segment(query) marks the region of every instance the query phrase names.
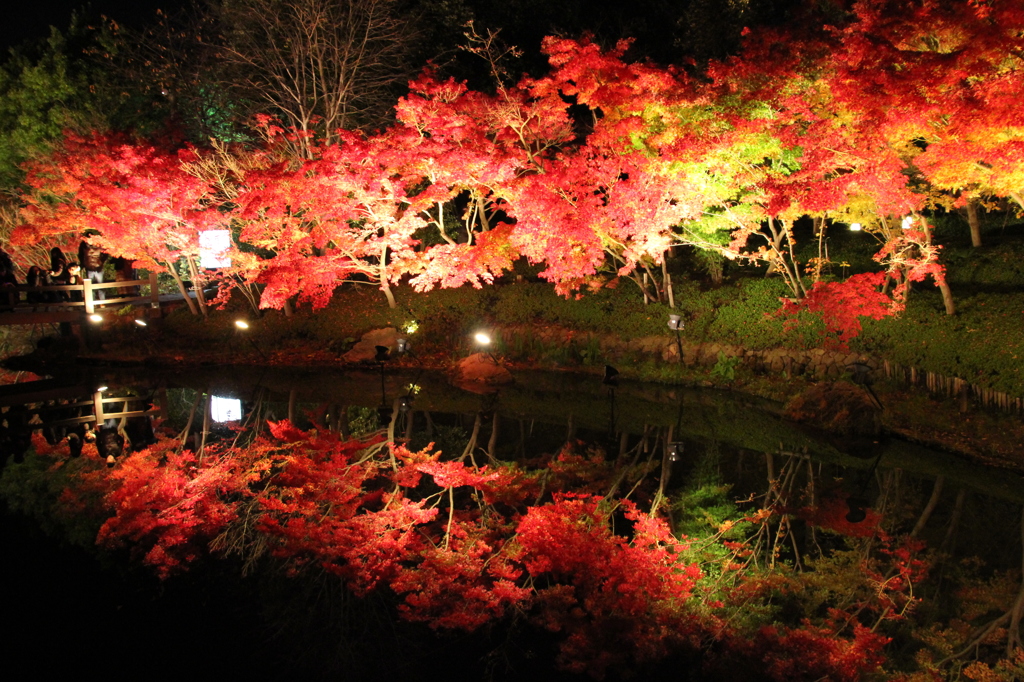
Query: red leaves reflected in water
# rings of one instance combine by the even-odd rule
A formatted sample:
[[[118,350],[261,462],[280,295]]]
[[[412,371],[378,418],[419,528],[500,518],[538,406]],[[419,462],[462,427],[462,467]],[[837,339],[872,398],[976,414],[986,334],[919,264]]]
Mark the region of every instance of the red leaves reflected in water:
[[[115,513],[100,529],[96,543],[115,547],[130,543],[135,551],[144,552],[143,561],[155,567],[160,577],[165,577],[205,554],[205,544],[237,517],[236,506],[230,499],[249,484],[250,474],[237,458],[229,454],[210,454],[201,461],[192,452],[176,450],[177,441],[167,439],[146,450],[124,459],[111,473],[112,488],[105,500]]]
[[[697,565],[688,539],[675,537],[664,517],[650,514],[633,501],[559,489],[569,478],[588,485],[605,474],[596,457],[565,450],[538,471],[507,463],[478,468],[441,458],[429,448],[418,452],[376,441],[344,441],[331,433],[305,432],[281,421],[243,448],[222,444],[208,445],[201,456],[180,448],[179,440],[164,438],[151,448],[127,456],[110,470],[86,457],[67,498],[68,503],[101,493],[111,516],[102,526],[97,541],[105,546],[126,546],[165,578],[210,553],[236,553],[251,561],[268,552],[295,573],[311,567],[339,576],[356,595],[392,594],[403,618],[439,629],[471,631],[517,616],[556,636],[559,666],[595,677],[621,673],[680,652],[703,656],[710,672],[723,660],[746,661],[772,679],[852,679],[877,667],[885,637],[869,634],[845,611],[800,627],[767,626],[762,621],[740,626],[728,613],[786,586],[786,581],[739,570],[739,586],[722,592],[708,573],[722,567]],[[897,611],[908,603],[899,588],[920,577],[912,547],[886,545],[886,553],[903,568],[879,578],[892,584],[870,612]],[[846,505],[836,511],[816,510],[816,520],[833,519]]]
[[[852,496],[844,492],[837,492],[829,495],[823,495],[816,507],[806,507],[799,510],[797,515],[811,525],[823,528],[850,537],[872,537],[880,532],[879,525],[882,517],[876,511],[858,503]],[[851,521],[847,519],[853,507],[864,508],[865,518],[859,521]]]
[[[598,497],[560,494],[550,504],[530,509],[517,528],[522,561],[529,575],[555,583],[537,590],[537,619],[550,631],[570,633],[560,646],[559,662],[568,669],[601,677],[611,668],[661,658],[674,646],[689,644],[706,625],[692,615],[686,606],[701,572],[696,565],[679,561],[676,553],[684,547],[672,536],[663,520],[643,516],[633,504],[623,500],[626,518],[633,523],[633,540],[611,533],[608,514]],[[628,649],[615,644],[624,639],[632,644]]]

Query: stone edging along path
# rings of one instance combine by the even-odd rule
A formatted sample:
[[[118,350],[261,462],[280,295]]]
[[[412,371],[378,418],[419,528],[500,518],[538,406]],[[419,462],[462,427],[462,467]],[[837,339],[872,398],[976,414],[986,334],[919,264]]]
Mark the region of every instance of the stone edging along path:
[[[739,358],[742,363],[756,369],[775,372],[786,372],[792,375],[807,374],[819,379],[838,378],[849,372],[849,365],[861,365],[864,372],[877,373],[884,366],[881,361],[866,354],[832,351],[822,349],[800,350],[781,348],[760,351],[748,350],[738,346],[713,342],[694,342],[683,337],[678,343],[675,337],[658,335],[627,339],[587,332],[577,332],[561,327],[501,326],[499,332],[506,341],[517,336],[530,336],[550,345],[570,343],[578,347],[592,345],[595,338],[603,356],[612,361],[626,354],[635,353],[658,358],[667,363],[677,363],[679,359],[679,346],[682,345],[683,363],[688,366],[717,364],[721,352],[725,358]]]
[[[612,335],[587,332],[576,332],[562,327],[510,326],[501,328],[500,332],[506,340],[519,336],[531,336],[547,344],[574,343],[578,347],[592,345],[596,340],[603,356],[613,362],[618,357],[631,353],[660,358],[667,363],[678,363],[681,344],[685,366],[713,366],[719,362],[719,354],[728,359],[737,358],[742,364],[757,370],[794,376],[805,375],[818,380],[836,379],[852,373],[869,381],[885,378],[904,384],[923,387],[931,393],[952,397],[958,395],[963,405],[970,397],[981,406],[1024,416],[1024,399],[975,384],[958,377],[951,377],[889,362],[867,354],[845,351],[835,351],[818,348],[806,350],[782,348],[762,350],[749,350],[739,346],[714,342],[699,342],[662,335],[622,339]]]

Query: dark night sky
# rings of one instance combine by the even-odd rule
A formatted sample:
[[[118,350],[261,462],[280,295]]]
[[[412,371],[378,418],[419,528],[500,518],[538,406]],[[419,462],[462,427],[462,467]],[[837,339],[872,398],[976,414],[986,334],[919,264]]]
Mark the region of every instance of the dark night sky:
[[[49,33],[49,26],[54,26],[63,31],[67,29],[73,11],[87,4],[91,9],[90,16],[105,15],[121,23],[137,27],[152,20],[158,8],[170,11],[176,10],[186,4],[187,0],[93,0],[87,3],[83,0],[19,0],[5,7],[0,24],[0,48],[6,53],[7,48],[26,41],[46,37]]]

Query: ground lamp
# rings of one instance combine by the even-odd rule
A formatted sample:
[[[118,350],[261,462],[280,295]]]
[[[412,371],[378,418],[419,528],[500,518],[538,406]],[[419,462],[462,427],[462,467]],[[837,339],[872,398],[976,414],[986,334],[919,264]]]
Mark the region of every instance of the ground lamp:
[[[668,320],[668,327],[676,332],[677,345],[679,353],[680,363],[683,359],[683,351],[681,343],[681,330],[685,327],[681,315],[671,314]]]
[[[102,337],[101,333],[103,329],[104,316],[94,312],[86,315],[87,324],[82,325],[81,330],[83,340],[87,348],[93,351],[100,351],[102,348]]]
[[[497,365],[497,361],[489,350],[490,345],[492,342],[491,336],[487,333],[483,331],[478,331],[473,334],[473,339],[476,345],[480,347],[481,351],[479,352],[483,352]]]
[[[250,329],[249,323],[243,319],[235,319],[235,326],[239,331],[244,332]],[[264,360],[268,360],[267,356],[263,352],[258,346],[252,338],[247,335],[245,336],[253,347]]]

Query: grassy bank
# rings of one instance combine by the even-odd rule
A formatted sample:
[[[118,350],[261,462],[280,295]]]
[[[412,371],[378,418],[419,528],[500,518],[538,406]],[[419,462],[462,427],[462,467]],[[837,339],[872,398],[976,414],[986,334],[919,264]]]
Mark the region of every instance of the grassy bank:
[[[404,287],[397,288],[398,308],[388,308],[383,295],[370,285],[340,286],[328,307],[315,312],[303,305],[289,318],[279,311],[255,312],[239,297],[222,310],[211,310],[208,318],[194,317],[182,308],[146,328],[136,327],[126,316],[120,324],[105,322],[103,349],[84,351],[98,360],[170,363],[342,365],[341,357],[368,330],[384,327],[417,330],[409,336],[416,356],[398,361],[444,368],[472,350],[471,332],[483,327],[497,332],[493,351],[513,366],[600,373],[606,363],[616,365],[624,378],[682,384],[723,386],[782,401],[803,390],[812,378],[759,372],[735,362],[690,367],[665,360],[638,343],[622,351],[623,342],[661,337],[663,346],[674,338],[666,325],[669,314],[681,314],[685,322],[684,341],[728,344],[754,350],[782,347],[801,349],[821,347],[827,341],[822,320],[803,312],[794,324],[776,314],[786,290],[778,278],[765,278],[762,271],[728,264],[721,286],[700,277],[700,264],[682,254],[669,262],[674,273],[676,309],[657,303],[645,305],[635,286],[624,279],[619,286],[570,300],[556,295],[549,285],[525,274],[482,289],[437,290],[422,295]],[[945,228],[947,273],[957,301],[958,315],[945,316],[939,294],[930,287],[917,284],[902,315],[864,323],[863,333],[849,344],[852,351],[952,377],[1015,396],[1024,396],[1024,243],[1013,234],[987,233],[988,246],[973,250],[953,228]],[[888,427],[988,459],[1012,458],[1019,445],[1020,419],[975,411],[966,418],[952,400],[943,401],[893,385],[875,386],[887,408]],[[866,264],[875,245],[841,234],[832,260],[853,265],[830,273],[831,277],[847,276]],[[608,337],[621,343],[613,355],[599,341]],[[251,328],[241,332],[234,323],[246,317]],[[502,337],[501,328],[518,331]]]
[[[136,356],[172,354],[202,359],[229,356],[248,363],[260,352],[283,362],[301,362],[304,355],[320,361],[340,356],[367,330],[389,326],[403,329],[416,325],[415,342],[418,352],[440,361],[467,352],[472,331],[481,327],[560,328],[576,334],[588,333],[628,340],[660,335],[669,338],[668,314],[681,313],[685,322],[684,339],[693,342],[716,342],[760,350],[776,347],[813,348],[826,344],[823,325],[814,315],[802,314],[795,326],[776,314],[785,291],[779,280],[740,276],[711,288],[696,280],[683,280],[676,285],[676,310],[655,302],[647,305],[628,287],[597,292],[577,300],[558,297],[545,282],[514,282],[481,289],[440,290],[424,294],[400,289],[398,308],[389,310],[382,295],[371,287],[340,287],[330,306],[317,312],[301,307],[291,318],[272,310],[257,316],[238,301],[204,319],[180,309],[169,315],[157,330],[118,326],[108,331],[109,343]],[[943,314],[939,294],[923,287],[913,292],[906,310],[898,317],[865,321],[863,333],[849,344],[851,349],[1016,395],[1024,395],[1024,331],[1021,324],[1024,308],[1024,291],[991,292],[954,284],[959,312],[955,317]],[[600,347],[575,345],[571,335],[552,336],[538,333],[525,340],[498,339],[498,350],[512,360],[553,368],[586,369],[622,359],[601,357]],[[671,381],[675,374],[652,360],[636,378]],[[252,326],[248,333],[238,332],[233,320],[245,316]],[[633,372],[650,358],[629,358]]]

